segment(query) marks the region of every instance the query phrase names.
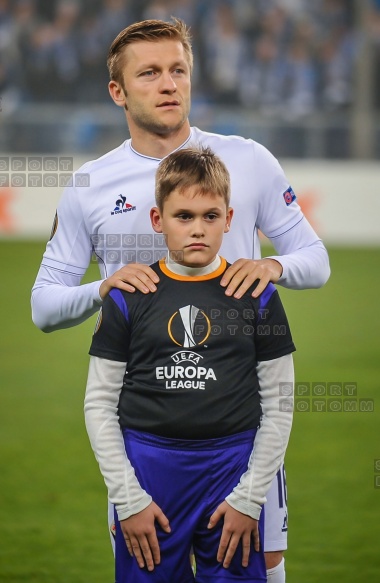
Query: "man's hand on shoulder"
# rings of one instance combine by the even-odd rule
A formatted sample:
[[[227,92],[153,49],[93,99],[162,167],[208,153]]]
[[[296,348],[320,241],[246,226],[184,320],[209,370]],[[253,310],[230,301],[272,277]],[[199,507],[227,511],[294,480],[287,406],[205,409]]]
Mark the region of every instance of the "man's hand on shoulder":
[[[259,279],[259,283],[252,294],[252,297],[257,298],[264,290],[269,282],[276,283],[282,275],[283,268],[279,262],[271,258],[265,258],[260,260],[244,259],[240,259],[234,262],[227,270],[222,278],[221,285],[227,288],[225,292],[227,296],[232,296],[237,299],[240,299],[253,283]]]
[[[138,290],[145,294],[156,291],[156,285],[159,281],[158,275],[147,265],[135,263],[126,265],[102,282],[99,289],[99,294],[103,300],[112,288],[117,288],[132,293],[137,290]]]

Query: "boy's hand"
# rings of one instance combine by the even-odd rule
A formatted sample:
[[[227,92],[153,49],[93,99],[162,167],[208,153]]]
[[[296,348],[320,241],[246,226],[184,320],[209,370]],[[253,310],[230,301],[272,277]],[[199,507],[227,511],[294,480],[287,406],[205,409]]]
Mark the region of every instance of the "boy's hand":
[[[112,288],[117,288],[132,293],[137,289],[143,293],[156,292],[156,285],[159,281],[159,277],[148,265],[135,263],[136,264],[131,263],[123,267],[101,283],[99,290],[99,294],[103,300]]]
[[[222,533],[217,555],[217,560],[223,563],[223,567],[228,568],[234,555],[240,541],[241,540],[243,550],[242,557],[242,567],[248,566],[249,557],[251,546],[251,539],[253,536],[254,547],[255,551],[259,552],[260,543],[259,539],[258,522],[247,515],[241,513],[234,509],[224,500],[218,507],[210,518],[208,528],[213,528],[223,517],[224,523]]]
[[[126,543],[130,555],[135,557],[140,568],[147,567],[148,571],[154,571],[154,565],[160,564],[160,550],[157,537],[155,521],[157,521],[164,532],[169,533],[171,532],[169,521],[160,508],[152,501],[147,508],[125,520],[121,520],[120,524]]]
[[[276,283],[282,275],[283,268],[279,262],[270,258],[265,258],[259,260],[243,259],[239,259],[230,266],[225,273],[221,281],[221,285],[227,288],[225,293],[228,297],[233,295],[236,299],[240,299],[247,290],[256,280],[260,281],[251,296],[255,298],[259,296],[270,282]]]

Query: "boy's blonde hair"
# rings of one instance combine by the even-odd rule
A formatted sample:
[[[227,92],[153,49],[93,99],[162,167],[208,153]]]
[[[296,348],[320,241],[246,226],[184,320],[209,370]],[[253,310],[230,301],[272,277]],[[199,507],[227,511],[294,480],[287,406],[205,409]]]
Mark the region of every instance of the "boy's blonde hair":
[[[161,161],[156,174],[156,180],[155,195],[157,207],[162,212],[165,201],[174,190],[181,192],[192,186],[197,186],[197,194],[203,195],[208,194],[212,194],[223,198],[228,209],[230,200],[230,178],[229,173],[225,165],[217,155],[208,147],[190,147],[175,151]]]
[[[123,65],[123,55],[125,47],[132,43],[140,41],[158,42],[163,39],[180,41],[183,46],[191,72],[193,65],[193,56],[189,29],[184,22],[180,19],[172,17],[172,21],[168,22],[157,20],[146,20],[132,24],[121,31],[111,44],[108,54],[107,65],[109,71],[110,79],[118,82],[123,86],[123,75],[122,71]]]

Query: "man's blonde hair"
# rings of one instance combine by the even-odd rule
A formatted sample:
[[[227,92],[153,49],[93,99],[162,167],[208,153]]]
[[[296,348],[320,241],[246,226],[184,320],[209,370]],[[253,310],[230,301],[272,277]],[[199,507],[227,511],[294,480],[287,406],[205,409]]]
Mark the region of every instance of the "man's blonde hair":
[[[190,32],[183,20],[172,17],[172,21],[168,22],[157,20],[146,20],[132,24],[121,31],[111,44],[108,54],[107,65],[109,71],[110,79],[123,84],[123,76],[122,72],[123,60],[123,54],[125,47],[132,43],[140,41],[157,42],[163,39],[180,41],[183,46],[191,72],[193,65],[193,57]]]
[[[229,173],[225,165],[217,155],[208,147],[190,147],[175,151],[161,161],[156,174],[156,181],[155,194],[157,207],[162,212],[165,201],[175,189],[182,193],[190,187],[196,186],[198,195],[212,194],[223,198],[228,209],[230,200],[230,178]]]

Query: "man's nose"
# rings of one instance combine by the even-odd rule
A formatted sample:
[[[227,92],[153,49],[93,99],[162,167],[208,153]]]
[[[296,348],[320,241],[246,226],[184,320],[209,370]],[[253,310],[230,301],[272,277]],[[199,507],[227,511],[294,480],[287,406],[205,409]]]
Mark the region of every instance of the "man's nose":
[[[164,72],[161,77],[161,86],[160,88],[162,92],[168,92],[172,93],[176,91],[177,87],[177,86],[170,72]]]

